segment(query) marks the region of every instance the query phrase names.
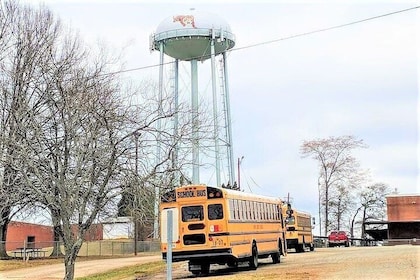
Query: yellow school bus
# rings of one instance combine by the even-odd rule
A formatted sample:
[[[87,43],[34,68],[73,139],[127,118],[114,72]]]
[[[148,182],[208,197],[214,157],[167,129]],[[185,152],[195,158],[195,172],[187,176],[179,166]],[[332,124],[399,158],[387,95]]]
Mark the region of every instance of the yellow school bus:
[[[163,260],[167,258],[168,240],[170,234],[172,241],[172,262],[188,260],[189,264],[189,271],[196,275],[209,273],[211,264],[226,264],[232,267],[237,267],[238,262],[248,262],[250,269],[258,269],[258,258],[266,258],[271,256],[273,263],[280,263],[280,255],[286,256],[287,252],[285,241],[285,228],[282,210],[283,201],[275,198],[241,192],[236,190],[199,185],[190,185],[177,188],[162,195],[160,207],[161,219],[161,247]],[[167,219],[169,210],[173,216],[173,228],[168,230]]]
[[[294,248],[296,252],[304,252],[308,247],[310,251],[314,251],[314,246],[312,230],[312,219],[310,214],[305,212],[294,209],[292,209],[290,204],[285,204],[283,207],[283,214],[285,218],[286,230],[286,234],[287,248],[292,249]]]

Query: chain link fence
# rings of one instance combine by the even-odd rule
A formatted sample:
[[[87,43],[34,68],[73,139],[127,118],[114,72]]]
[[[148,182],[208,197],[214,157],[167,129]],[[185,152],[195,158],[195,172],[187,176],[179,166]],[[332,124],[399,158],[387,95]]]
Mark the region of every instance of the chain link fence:
[[[64,247],[62,242],[18,242],[8,241],[6,242],[1,242],[5,245],[6,251],[9,257],[23,258],[25,255],[33,258],[40,257],[57,257],[64,254]],[[104,256],[126,256],[133,255],[135,252],[134,248],[135,244],[133,240],[102,240],[98,241],[84,242],[78,254],[79,257]],[[137,241],[137,253],[148,252],[160,252],[160,241]]]

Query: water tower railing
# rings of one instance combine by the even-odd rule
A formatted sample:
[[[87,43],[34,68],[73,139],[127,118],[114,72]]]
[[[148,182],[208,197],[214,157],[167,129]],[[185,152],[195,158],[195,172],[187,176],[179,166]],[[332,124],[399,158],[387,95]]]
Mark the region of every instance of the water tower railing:
[[[201,37],[211,37],[211,34],[212,30],[208,28],[196,28],[192,29],[178,29],[166,31],[154,34],[153,37],[155,42],[156,42],[167,39],[183,37],[190,37],[194,36]],[[235,37],[233,33],[223,30],[219,29],[215,29],[215,37],[218,38],[223,38],[234,41]]]

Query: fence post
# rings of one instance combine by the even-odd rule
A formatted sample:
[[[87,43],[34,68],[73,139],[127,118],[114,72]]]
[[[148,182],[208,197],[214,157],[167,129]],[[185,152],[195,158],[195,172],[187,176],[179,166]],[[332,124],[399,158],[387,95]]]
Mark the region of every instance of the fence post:
[[[28,258],[26,251],[27,245],[27,240],[24,240],[23,255],[23,260],[27,262],[29,260],[29,256]]]

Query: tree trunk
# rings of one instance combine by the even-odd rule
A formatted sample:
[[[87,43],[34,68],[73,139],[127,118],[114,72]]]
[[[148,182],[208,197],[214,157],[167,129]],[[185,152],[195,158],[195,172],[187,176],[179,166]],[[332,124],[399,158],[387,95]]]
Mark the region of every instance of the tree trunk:
[[[51,252],[50,256],[55,257],[63,256],[64,255],[61,250],[60,246],[60,242],[61,230],[59,214],[53,209],[51,209],[51,216],[53,225],[53,229],[54,241],[52,253]]]
[[[359,211],[360,211],[361,207],[359,207],[356,211],[356,212],[352,219],[351,223],[350,232],[352,240],[352,244],[353,244],[354,232],[354,226],[355,220]]]
[[[74,276],[75,264],[78,253],[81,247],[83,241],[80,239],[76,239],[76,240],[72,245],[67,243],[69,243],[70,242],[66,242],[68,247],[66,248],[65,253],[64,263],[65,267],[65,276],[63,280],[74,280]]]
[[[328,226],[329,222],[328,215],[328,186],[326,182],[325,191],[325,222],[324,235],[327,236],[328,234]]]
[[[78,253],[70,252],[65,255],[65,273],[64,280],[73,280],[74,278],[75,262],[77,254]]]
[[[10,208],[2,208],[1,216],[0,231],[0,259],[4,259],[9,257],[6,251],[6,245],[7,229],[10,221],[9,218],[10,212]]]
[[[361,237],[365,246],[367,245],[366,239],[365,228],[366,212],[366,207],[364,207],[363,211],[362,226],[362,230]]]

